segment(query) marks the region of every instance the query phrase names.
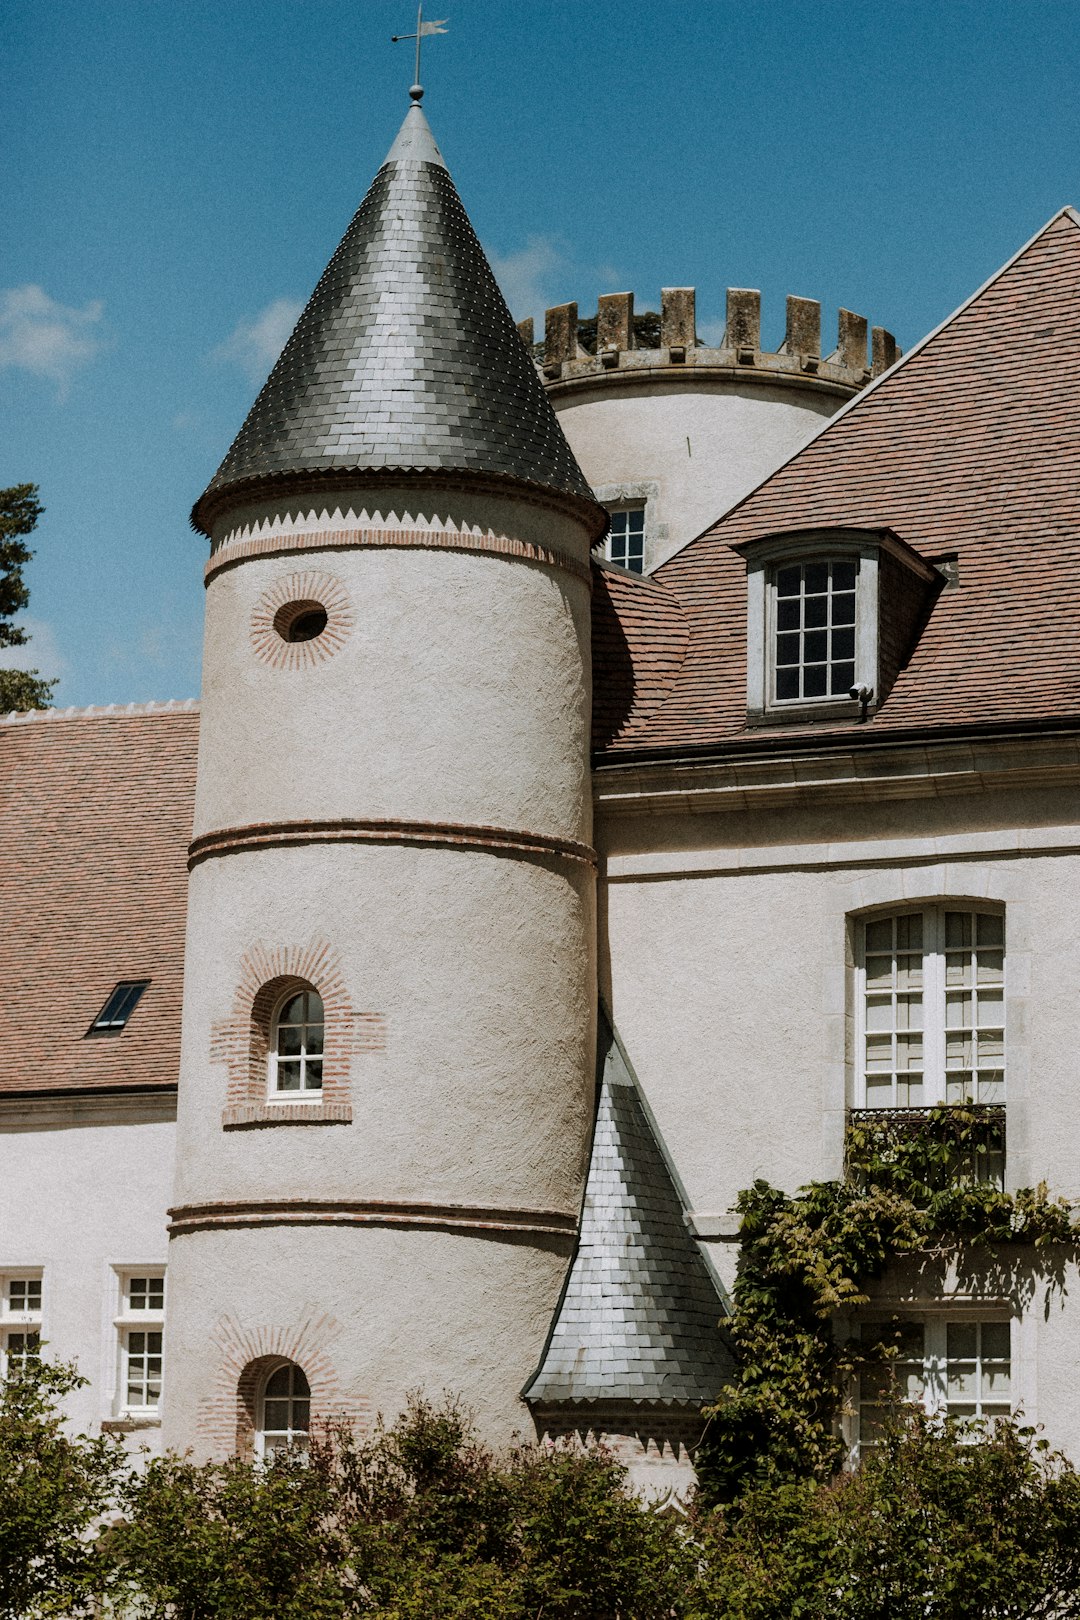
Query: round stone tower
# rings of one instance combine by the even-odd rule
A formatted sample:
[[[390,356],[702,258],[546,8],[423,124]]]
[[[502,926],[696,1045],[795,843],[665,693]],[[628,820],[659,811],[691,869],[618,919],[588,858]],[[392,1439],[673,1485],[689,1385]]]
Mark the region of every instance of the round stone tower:
[[[785,339],[774,353],[762,348],[760,294],[754,290],[728,289],[725,329],[717,346],[698,341],[694,288],[664,288],[660,313],[635,314],[632,293],[601,296],[596,316],[579,322],[576,303],[547,310],[543,343],[535,349],[549,396],[573,451],[598,498],[615,513],[633,512],[634,567],[647,573],[712,523],[793,453],[828,418],[899,357],[895,340],[884,328],[874,327],[868,355],[868,324],[862,316],[840,309],[836,348],[822,354],[820,304],[806,298],[788,297]],[[532,321],[521,323],[522,339],[532,345]]]
[[[589,781],[589,553],[604,525],[473,232],[419,105],[414,106],[227,457],[194,511],[193,524],[210,538],[199,775],[191,865],[176,1183],[170,1245],[165,1442],[216,1455],[259,1444],[316,1416],[394,1414],[410,1390],[461,1392],[493,1441],[528,1422],[519,1396],[542,1352],[574,1242],[591,1126],[595,1045],[595,929]]]

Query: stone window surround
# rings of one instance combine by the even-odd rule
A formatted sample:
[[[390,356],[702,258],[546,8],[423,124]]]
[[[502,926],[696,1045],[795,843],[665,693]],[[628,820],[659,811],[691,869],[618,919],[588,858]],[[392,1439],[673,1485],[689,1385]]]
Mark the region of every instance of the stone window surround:
[[[795,720],[856,718],[860,712],[860,703],[845,696],[776,703],[773,695],[775,616],[773,581],[777,568],[786,563],[851,560],[857,561],[854,686],[864,686],[874,693],[878,691],[879,595],[879,557],[890,538],[878,531],[819,529],[767,537],[739,547],[747,562],[747,711],[750,724],[785,724]]]
[[[893,908],[872,909],[858,916],[853,929],[853,969],[852,1000],[855,1028],[853,1060],[850,1066],[849,1093],[852,1108],[871,1109],[875,1106],[866,1093],[862,1057],[866,1028],[865,935],[868,924],[918,915],[923,920],[922,943],[919,949],[921,983],[918,993],[922,1011],[921,1028],[923,1099],[916,1108],[929,1108],[946,1101],[949,1072],[946,1066],[945,1042],[948,1030],[947,997],[950,988],[960,991],[965,986],[948,986],[944,973],[945,937],[945,912],[999,918],[1003,928],[1002,954],[1004,959],[1003,1000],[1008,996],[1008,942],[1004,907],[991,902],[953,899],[946,902],[922,901]],[[902,1101],[891,1100],[875,1105],[888,1109],[906,1106]],[[1002,1077],[1007,1073],[1004,1055],[999,1063]],[[951,1033],[962,1034],[965,1028],[958,1026]],[[901,1033],[898,1026],[887,1033]],[[973,980],[972,994],[978,990]]]
[[[164,1302],[160,1308],[133,1309],[130,1302],[130,1285],[134,1278],[166,1279],[166,1266],[159,1261],[151,1262],[114,1263],[110,1266],[111,1278],[111,1331],[114,1342],[113,1367],[114,1386],[110,1393],[110,1408],[119,1423],[141,1427],[157,1425],[159,1407],[129,1406],[127,1399],[127,1340],[130,1332],[165,1332]],[[161,1374],[162,1398],[164,1394],[164,1363]]]
[[[595,486],[593,492],[596,500],[610,511],[638,506],[644,506],[644,534],[643,545],[644,557],[643,576],[648,576],[668,537],[667,525],[659,521],[660,501],[660,483],[655,480],[638,480]],[[607,535],[596,547],[596,554],[607,561]]]
[[[829,928],[838,946],[822,965],[821,1003],[831,1058],[821,1103],[823,1143],[837,1163],[842,1162],[844,1133],[852,1097],[856,1058],[855,971],[858,930],[867,915],[919,905],[967,905],[999,908],[1005,912],[1008,956],[1005,1014],[1005,1070],[1008,1075],[1008,1142],[1005,1175],[1006,1190],[1029,1184],[1039,1178],[1029,1163],[1027,1119],[1030,1065],[1025,1033],[1029,1026],[1032,972],[1031,908],[1028,891],[1030,878],[1007,862],[995,862],[991,856],[981,863],[915,862],[906,867],[867,871],[832,890],[833,921]]]
[[[1014,1306],[1004,1300],[952,1296],[948,1298],[909,1300],[886,1312],[876,1304],[855,1317],[845,1312],[838,1320],[837,1328],[846,1337],[862,1329],[911,1323],[923,1328],[924,1346],[921,1358],[928,1384],[919,1403],[928,1414],[944,1414],[960,1402],[948,1400],[945,1381],[948,1327],[1006,1323],[1010,1326],[1009,1383],[1008,1402],[1014,1412],[1021,1406],[1021,1374],[1029,1335],[1024,1330],[1024,1318],[1019,1317]],[[864,1449],[860,1428],[861,1391],[856,1373],[849,1411],[843,1422],[850,1466],[856,1465]]]
[[[45,1338],[45,1309],[47,1302],[44,1268],[40,1265],[0,1265],[0,1377],[6,1373],[9,1335],[37,1334],[39,1343]],[[40,1283],[40,1305],[24,1311],[13,1309],[10,1302],[10,1284],[24,1281]]]

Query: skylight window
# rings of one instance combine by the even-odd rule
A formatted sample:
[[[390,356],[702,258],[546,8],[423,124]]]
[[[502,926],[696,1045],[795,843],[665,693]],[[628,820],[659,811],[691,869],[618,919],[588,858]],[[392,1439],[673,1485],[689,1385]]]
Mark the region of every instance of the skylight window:
[[[114,988],[88,1031],[87,1035],[114,1034],[122,1032],[150,981],[120,981]]]

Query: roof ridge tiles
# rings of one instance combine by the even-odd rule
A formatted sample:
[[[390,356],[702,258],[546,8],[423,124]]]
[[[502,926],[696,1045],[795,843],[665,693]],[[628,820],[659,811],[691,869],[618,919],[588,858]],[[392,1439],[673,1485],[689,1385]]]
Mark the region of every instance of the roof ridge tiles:
[[[197,698],[183,699],[151,700],[141,703],[95,705],[80,707],[75,706],[0,713],[0,725],[22,725],[39,722],[54,722],[68,720],[108,718],[125,718],[197,712],[200,706]]]

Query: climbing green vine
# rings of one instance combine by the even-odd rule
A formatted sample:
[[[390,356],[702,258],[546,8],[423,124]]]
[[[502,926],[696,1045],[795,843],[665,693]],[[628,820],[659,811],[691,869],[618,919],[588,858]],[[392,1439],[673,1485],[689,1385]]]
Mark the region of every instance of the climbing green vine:
[[[1004,1144],[1003,1110],[951,1105],[913,1115],[856,1116],[847,1133],[844,1178],[810,1184],[791,1197],[760,1179],[739,1195],[740,1257],[730,1329],[738,1375],[712,1408],[699,1462],[703,1491],[715,1502],[732,1502],[751,1485],[804,1479],[826,1480],[838,1471],[845,1453],[837,1422],[851,1374],[861,1360],[889,1355],[889,1346],[846,1343],[833,1331],[836,1314],[867,1303],[866,1287],[896,1260],[949,1261],[981,1246],[1026,1245],[1036,1250],[1038,1271],[1054,1282],[1066,1249],[1080,1247],[1080,1231],[1065,1200],[1051,1198],[1044,1186],[1007,1193],[995,1182]]]

